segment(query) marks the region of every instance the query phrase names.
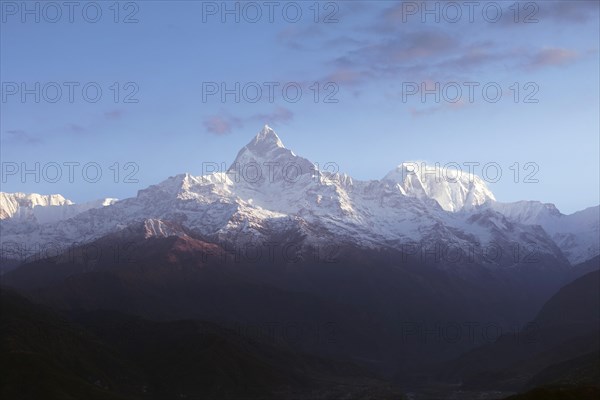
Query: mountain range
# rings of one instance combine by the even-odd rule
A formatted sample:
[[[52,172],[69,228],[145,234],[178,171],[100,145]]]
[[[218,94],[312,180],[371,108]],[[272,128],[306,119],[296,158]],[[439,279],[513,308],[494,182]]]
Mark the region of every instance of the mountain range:
[[[5,255],[11,251],[25,258],[51,246],[64,248],[88,242],[146,220],[169,221],[179,224],[198,236],[212,242],[234,246],[263,243],[271,237],[280,237],[292,234],[301,238],[301,248],[318,247],[323,243],[336,243],[371,249],[394,249],[438,260],[441,264],[474,263],[490,268],[507,267],[550,259],[566,266],[582,262],[600,253],[599,205],[568,215],[561,214],[555,206],[534,201],[498,202],[483,180],[477,176],[460,171],[429,167],[418,168],[417,163],[402,163],[380,180],[358,181],[347,175],[319,170],[317,165],[287,149],[272,129],[266,125],[252,141],[242,148],[228,170],[201,176],[181,174],[139,191],[136,197],[118,201],[109,198],[77,205],[59,195],[0,193],[1,240]],[[148,234],[166,236],[171,232],[158,229]]]

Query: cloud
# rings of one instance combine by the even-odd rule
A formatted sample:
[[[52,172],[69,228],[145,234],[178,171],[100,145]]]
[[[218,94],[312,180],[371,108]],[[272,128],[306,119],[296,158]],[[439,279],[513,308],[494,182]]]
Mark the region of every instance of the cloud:
[[[579,58],[579,53],[573,50],[562,48],[547,48],[539,51],[531,57],[530,61],[527,63],[526,67],[533,68],[538,68],[550,66],[561,66],[569,64]]]
[[[318,25],[313,24],[311,27],[301,27],[293,25],[290,25],[277,33],[277,40],[283,45],[292,50],[306,50],[310,48],[307,41],[321,38],[324,34],[323,29]]]
[[[364,48],[359,52],[365,55],[370,55],[374,57],[373,61],[381,63],[411,62],[415,60],[438,57],[451,52],[459,47],[459,42],[454,38],[444,33],[432,31],[425,31],[421,32],[408,34],[404,37],[390,40],[382,45],[376,45]]]
[[[289,122],[293,119],[294,115],[292,111],[283,107],[279,107],[269,113],[259,113],[251,115],[247,117],[240,117],[232,116],[225,112],[219,113],[221,114],[209,116],[203,123],[207,131],[216,135],[226,135],[231,133],[235,129],[242,128],[248,123],[254,123],[259,122],[262,124],[266,123],[271,125],[275,125],[279,123],[285,123]]]
[[[406,15],[406,2],[397,1],[384,5],[384,9],[377,7],[362,8],[360,14],[363,18],[346,21],[330,33],[329,26],[320,27],[319,38],[326,57],[325,63],[326,69],[315,81],[338,83],[341,90],[365,91],[373,85],[387,85],[391,89],[404,81],[419,82],[432,78],[437,81],[479,81],[484,76],[495,76],[499,79],[529,70],[568,65],[586,54],[583,49],[580,53],[572,50],[540,48],[538,37],[531,36],[531,40],[520,40],[519,32],[509,32],[516,37],[506,37],[507,32],[500,31],[509,25],[525,27],[527,34],[550,24],[560,27],[571,28],[578,26],[578,22],[589,20],[598,9],[598,2],[535,2],[520,3],[519,23],[514,22],[513,3],[496,3],[504,9],[499,23],[492,23],[482,17],[480,4],[473,24],[469,22],[469,14],[464,5],[461,23],[453,24],[442,20],[438,23],[423,23],[419,14]],[[314,36],[298,27],[281,31],[280,39],[293,40],[316,47]],[[434,4],[444,8],[444,2],[424,0],[410,3],[417,3],[421,9],[433,9]],[[536,18],[540,24],[524,23],[524,17]],[[532,3],[537,9],[525,5]],[[427,20],[434,21],[430,14]]]
[[[378,79],[396,79],[399,75],[411,76],[411,80],[417,79],[416,74],[430,74],[432,70],[448,70],[439,64],[450,56],[461,53],[466,46],[462,45],[459,40],[440,31],[426,30],[426,31],[407,33],[401,36],[390,36],[386,39],[371,42],[370,44],[358,46],[335,59],[330,62],[333,68],[332,72],[325,76],[324,80],[332,81],[350,85],[358,85]],[[473,54],[468,62],[474,62],[476,58],[485,59],[483,55]]]
[[[421,19],[420,15],[412,15],[406,12],[405,5],[404,3],[412,3],[419,7],[427,2],[422,1],[417,4],[415,2],[397,1],[399,2],[394,2],[392,6],[388,7],[381,11],[377,19],[377,23],[371,26],[370,30],[377,33],[388,33],[399,29],[399,28],[408,24],[421,24]],[[413,8],[413,5],[409,6]]]
[[[423,32],[406,33],[400,37],[388,36],[388,40],[373,41],[368,45],[358,46],[330,61],[331,71],[323,80],[338,82],[347,86],[358,86],[379,80],[386,82],[419,81],[432,77],[438,80],[477,80],[470,76],[474,72],[497,72],[504,75],[509,70],[535,69],[568,65],[579,59],[581,55],[577,51],[561,48],[532,49],[510,45],[505,47],[500,42],[483,38],[463,38],[449,35],[441,31],[435,31],[425,27]]]
[[[41,138],[32,135],[24,130],[20,129],[13,130],[6,130],[4,139],[8,142],[19,144],[34,145],[39,144],[43,142]]]
[[[540,6],[539,13],[539,20],[542,21],[548,18],[558,21],[577,23],[586,22],[589,20],[598,20],[598,13],[600,9],[600,2],[592,0],[590,1],[567,1],[545,2]]]
[[[460,44],[458,40],[448,35],[441,32],[431,31],[423,31],[406,34],[402,37],[394,37],[379,43],[363,46],[349,52],[344,56],[339,57],[335,60],[335,64],[339,67],[350,67],[359,65],[386,66],[397,66],[401,63],[412,64],[428,59],[434,59],[441,56],[459,50]]]
[[[361,40],[348,36],[339,36],[325,41],[323,47],[327,49],[337,48],[341,48],[349,46],[360,46],[365,44],[365,40]]]
[[[465,46],[459,55],[445,60],[439,63],[439,66],[446,70],[449,68],[457,70],[464,70],[478,67],[498,61],[502,61],[515,56],[515,52],[507,52],[491,51],[494,47],[494,43],[490,41],[486,41],[486,42]]]
[[[238,128],[243,126],[243,124],[239,118],[229,116],[225,115],[215,115],[210,117],[203,122],[205,127],[208,132],[218,135],[223,135],[231,133],[234,128]]]
[[[338,68],[330,74],[325,77],[323,81],[336,83],[340,85],[355,85],[361,82],[364,77],[364,73],[355,70],[350,68]]]

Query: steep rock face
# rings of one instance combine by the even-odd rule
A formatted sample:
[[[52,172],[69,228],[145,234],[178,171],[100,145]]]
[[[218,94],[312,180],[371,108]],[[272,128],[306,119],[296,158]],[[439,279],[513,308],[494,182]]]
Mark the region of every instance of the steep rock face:
[[[371,249],[391,248],[427,257],[432,256],[446,265],[476,264],[491,267],[509,267],[522,264],[567,265],[564,253],[572,260],[594,255],[593,239],[598,235],[597,222],[586,225],[590,218],[573,217],[569,230],[565,231],[562,222],[543,224],[550,209],[528,202],[523,206],[498,203],[483,181],[474,175],[428,168],[425,174],[410,163],[403,163],[380,181],[357,181],[346,175],[321,171],[312,163],[288,150],[272,129],[266,126],[239,152],[229,171],[200,176],[181,174],[139,191],[137,196],[117,202],[110,200],[91,205],[63,205],[70,210],[57,218],[45,218],[43,211],[30,219],[9,218],[2,225],[2,243],[20,247],[19,252],[30,255],[51,244],[66,247],[90,241],[134,223],[150,220],[170,221],[209,241],[235,246],[294,237],[308,247],[331,242]],[[153,226],[156,232],[164,232],[164,226]],[[49,209],[54,207],[33,207],[33,211]]]

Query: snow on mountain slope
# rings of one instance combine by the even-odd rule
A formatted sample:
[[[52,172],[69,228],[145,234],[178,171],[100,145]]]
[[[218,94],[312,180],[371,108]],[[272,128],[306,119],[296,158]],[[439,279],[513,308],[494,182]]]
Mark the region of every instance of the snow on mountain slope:
[[[31,211],[35,207],[58,206],[69,205],[73,204],[70,200],[66,199],[60,194],[47,195],[18,193],[10,193],[0,192],[0,220],[16,217],[21,217],[29,215]]]
[[[475,207],[494,200],[495,198],[482,179],[475,175],[452,169],[428,166],[424,163],[410,162],[405,162],[387,174],[383,180],[392,182],[398,185],[399,190],[406,195],[419,198],[431,198],[437,201],[444,210],[454,212]]]
[[[538,225],[528,225],[481,205],[495,204],[493,195],[478,176],[466,175],[441,182],[430,176],[412,174],[408,163],[402,164],[380,181],[357,181],[346,175],[319,171],[315,165],[286,148],[272,129],[266,126],[253,140],[241,149],[229,170],[204,176],[178,175],[139,191],[136,197],[127,199],[99,208],[91,208],[70,217],[42,223],[2,224],[2,243],[8,242],[26,247],[25,253],[30,254],[49,244],[71,245],[90,241],[140,222],[150,221],[146,227],[149,236],[174,234],[170,227],[180,226],[194,235],[229,246],[288,240],[300,241],[305,246],[317,246],[323,243],[342,243],[357,247],[378,248],[390,247],[407,251],[424,250],[426,256],[443,248],[459,249],[463,253],[469,252],[479,265],[514,265],[523,261],[512,257],[515,245],[526,244],[534,247],[542,259],[554,260],[559,264],[567,262],[553,240]],[[491,246],[499,247],[503,256],[490,259],[481,253]]]
[[[22,222],[47,223],[51,223],[71,218],[80,213],[93,208],[108,206],[116,202],[118,200],[109,198],[88,202],[80,204],[76,204],[59,194],[48,195],[17,193],[10,193],[0,192],[0,220],[6,220],[10,219]]]
[[[532,225],[540,225],[552,238],[572,264],[577,264],[600,254],[600,206],[592,207],[567,215],[562,214],[553,204],[545,204],[535,201],[521,201],[512,203],[493,202],[489,204],[490,208],[499,212],[506,216],[509,220]]]
[[[78,214],[91,209],[109,206],[115,203],[118,199],[107,198],[78,204],[72,204],[64,206],[35,207],[33,210],[33,214],[39,223],[50,223],[71,218]]]
[[[181,227],[169,222],[153,219],[148,219],[143,222],[144,237],[147,239],[152,237],[155,238],[163,238],[175,236],[180,237],[187,238],[188,236]]]
[[[511,203],[495,202],[488,204],[491,208],[501,213],[511,220],[515,220],[529,224],[540,224],[540,221],[549,220],[558,217],[562,215],[555,205],[550,203],[542,203],[538,201],[519,201]]]

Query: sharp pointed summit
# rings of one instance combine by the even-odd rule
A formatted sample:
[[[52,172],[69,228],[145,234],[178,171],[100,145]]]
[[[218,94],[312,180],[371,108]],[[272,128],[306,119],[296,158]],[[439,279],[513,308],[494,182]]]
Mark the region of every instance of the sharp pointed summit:
[[[233,164],[240,163],[246,163],[252,160],[256,161],[256,159],[272,159],[284,153],[292,153],[290,150],[286,149],[282,142],[273,129],[266,125],[264,125],[263,129],[245,146],[239,151]],[[236,169],[233,165],[232,168]]]
[[[295,172],[301,175],[306,174],[313,174],[316,168],[313,163],[308,160],[298,156],[292,151],[286,148],[273,129],[266,124],[259,133],[245,146],[239,151],[235,160],[227,172],[240,172],[248,168],[254,169],[261,168],[260,175],[264,177],[269,176],[271,172],[275,174],[272,178],[281,177],[282,170],[285,168],[293,168]],[[275,169],[270,172],[271,167]]]
[[[294,155],[291,151],[285,147],[283,143],[272,128],[265,124],[261,131],[245,146],[239,151],[234,164],[239,163],[247,163],[252,161],[267,160],[271,160],[286,155]]]
[[[275,148],[285,148],[285,147],[280,139],[272,128],[265,124],[262,129],[246,147],[251,149],[256,152],[256,151],[261,152]]]

